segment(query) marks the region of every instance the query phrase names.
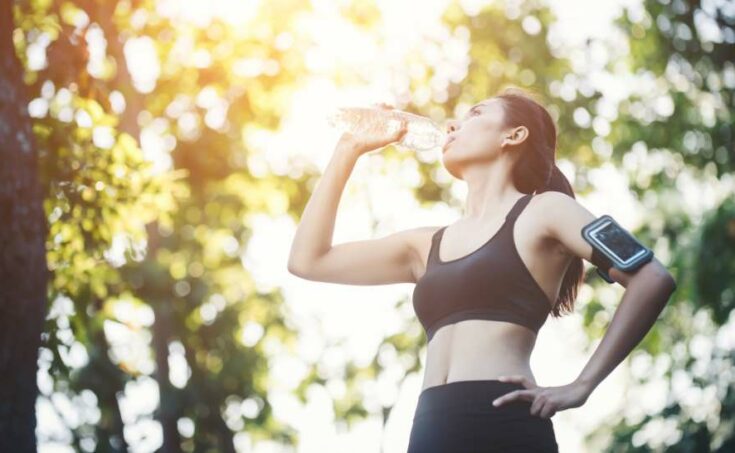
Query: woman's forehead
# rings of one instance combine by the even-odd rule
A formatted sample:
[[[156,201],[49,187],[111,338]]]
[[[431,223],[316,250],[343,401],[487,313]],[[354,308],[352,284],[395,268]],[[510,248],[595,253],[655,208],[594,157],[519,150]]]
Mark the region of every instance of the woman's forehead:
[[[477,104],[479,107],[484,108],[495,109],[502,108],[502,102],[500,99],[496,98],[489,98]]]
[[[502,100],[495,98],[490,98],[473,105],[468,109],[467,114],[469,114],[473,109],[477,109],[481,112],[496,112],[500,113],[503,111]]]

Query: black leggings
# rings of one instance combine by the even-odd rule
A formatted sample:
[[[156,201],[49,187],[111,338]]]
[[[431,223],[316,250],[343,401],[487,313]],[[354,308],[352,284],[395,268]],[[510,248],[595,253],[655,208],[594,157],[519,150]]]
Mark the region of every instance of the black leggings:
[[[496,407],[491,404],[494,399],[513,390],[524,388],[522,384],[491,379],[456,381],[427,388],[421,392],[415,412],[409,440],[408,453],[496,453],[559,453],[551,419],[530,414],[531,402],[523,400],[508,402]]]

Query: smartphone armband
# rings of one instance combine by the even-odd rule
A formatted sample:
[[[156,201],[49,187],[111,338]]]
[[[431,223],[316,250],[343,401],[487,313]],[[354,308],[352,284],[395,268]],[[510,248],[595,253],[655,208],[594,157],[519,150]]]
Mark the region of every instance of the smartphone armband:
[[[602,215],[581,228],[581,233],[584,239],[592,246],[593,250],[591,261],[597,268],[597,273],[609,283],[615,282],[608,275],[609,269],[613,267],[625,271],[631,271],[639,268],[653,258],[653,251],[642,244],[632,235],[615,221],[610,215]]]

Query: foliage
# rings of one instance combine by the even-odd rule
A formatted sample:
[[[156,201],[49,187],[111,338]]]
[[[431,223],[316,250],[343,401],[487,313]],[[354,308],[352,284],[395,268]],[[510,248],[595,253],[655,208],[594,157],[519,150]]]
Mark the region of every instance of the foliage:
[[[260,290],[244,261],[257,217],[287,215],[297,220],[319,175],[313,168],[297,176],[258,171],[250,162],[264,152],[251,144],[258,132],[277,130],[291,97],[311,71],[305,60],[315,44],[299,25],[312,6],[299,0],[264,1],[245,22],[235,17],[189,18],[163,14],[154,0],[29,0],[16,3],[14,45],[25,66],[45,194],[44,206],[50,227],[47,242],[52,307],[47,319],[39,365],[52,384],[42,385],[42,396],[61,413],[60,400],[84,409],[78,420],[67,420],[70,438],[59,439],[83,451],[125,451],[132,435],[125,430],[149,416],[124,417],[118,398],[135,387],[155,382],[160,402],[152,415],[162,426],[165,451],[233,451],[236,437],[246,433],[248,441],[274,439],[285,444],[297,444],[296,431],[275,418],[268,386],[271,361],[294,351],[298,338],[279,290]],[[671,358],[662,379],[670,383],[685,373],[703,388],[716,389],[722,401],[717,419],[697,420],[676,393],[662,412],[633,420],[622,416],[590,438],[591,443],[613,432],[608,451],[652,451],[641,432],[664,419],[673,420],[683,434],[674,451],[724,451],[734,443],[722,427],[733,425],[733,386],[720,379],[734,357],[725,350],[695,358],[688,343],[703,331],[712,335],[731,315],[733,299],[733,204],[723,205],[700,231],[678,200],[679,177],[685,171],[701,178],[722,177],[733,170],[733,21],[724,8],[711,15],[725,40],[703,39],[695,23],[695,12],[705,9],[697,2],[646,0],[643,18],[629,13],[617,22],[630,38],[629,68],[655,82],[621,102],[614,117],[605,117],[602,95],[553,42],[549,32],[556,18],[543,2],[491,2],[471,15],[460,2],[451,2],[442,16],[443,34],[428,38],[409,59],[399,108],[439,119],[454,116],[457,107],[489,97],[511,84],[538,94],[558,124],[558,159],[574,162],[576,193],[595,190],[591,170],[609,161],[630,172],[631,189],[646,205],[642,228],[635,234],[669,260],[680,284],[674,300],[635,353],[640,357]],[[367,383],[396,377],[387,371],[398,364],[403,373],[394,384],[419,371],[424,340],[415,320],[381,342],[367,366],[348,362],[336,376],[326,371],[317,357],[292,393],[303,402],[310,387],[338,379],[345,383],[343,395],[334,397],[334,413],[345,426],[372,414],[365,401]],[[592,276],[593,296],[579,307],[589,337],[601,337],[611,309],[605,287]],[[413,194],[421,203],[457,203],[435,175],[438,161],[419,165],[421,180]],[[376,2],[341,2],[340,12],[357,30],[375,30],[383,18]],[[337,64],[333,80],[340,85],[366,82],[364,74],[345,71]],[[130,64],[148,68],[152,80],[136,80]],[[656,158],[654,166],[626,164],[642,155]],[[409,158],[388,147],[383,154],[388,162]],[[169,366],[177,361],[186,365],[183,379]],[[395,311],[407,311],[409,299],[396,300]],[[132,48],[155,59],[125,57]],[[390,417],[392,403],[379,408],[384,422]],[[466,53],[446,46],[467,40]],[[458,62],[435,57],[456,53]],[[711,321],[693,321],[710,312]],[[411,96],[430,89],[429,97]]]
[[[631,148],[653,157],[666,157],[670,164],[660,165],[658,173],[642,170],[632,176],[638,194],[655,190],[660,202],[646,220],[648,236],[670,260],[679,288],[654,329],[636,350],[633,360],[659,367],[646,366],[636,377],[640,386],[657,381],[666,386],[666,404],[659,412],[633,415],[621,414],[590,437],[597,441],[611,432],[612,440],[605,451],[723,452],[732,450],[735,443],[733,432],[734,387],[730,376],[733,365],[732,343],[725,340],[732,323],[735,259],[733,251],[735,213],[731,196],[710,212],[705,212],[700,227],[678,201],[685,174],[694,174],[703,181],[725,177],[732,173],[735,156],[732,116],[735,104],[735,49],[734,10],[725,2],[694,2],[645,0],[642,11],[627,10],[617,23],[630,39],[629,66],[640,75],[650,79],[654,90],[643,90],[622,102],[620,115],[613,127],[614,157],[624,161]]]

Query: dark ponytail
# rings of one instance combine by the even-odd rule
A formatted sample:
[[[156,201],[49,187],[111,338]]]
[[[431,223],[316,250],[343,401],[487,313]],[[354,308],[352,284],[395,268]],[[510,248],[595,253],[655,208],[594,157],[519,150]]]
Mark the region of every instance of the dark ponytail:
[[[564,193],[574,198],[575,198],[573,189],[570,183],[566,177],[561,171],[555,163],[551,168],[548,180],[541,189],[536,190],[536,193],[541,193],[547,191],[556,191]]]
[[[504,90],[495,97],[503,101],[505,116],[505,127],[527,126],[530,134],[517,151],[520,154],[513,167],[512,178],[516,187],[523,193],[540,193],[548,191],[557,191],[576,198],[571,184],[555,163],[555,156],[557,139],[555,126],[552,118],[546,109],[528,93],[518,88],[512,87]],[[574,304],[579,288],[584,280],[584,271],[582,258],[573,257],[564,276],[559,296],[550,312],[552,316],[559,317],[564,313],[574,312]]]

